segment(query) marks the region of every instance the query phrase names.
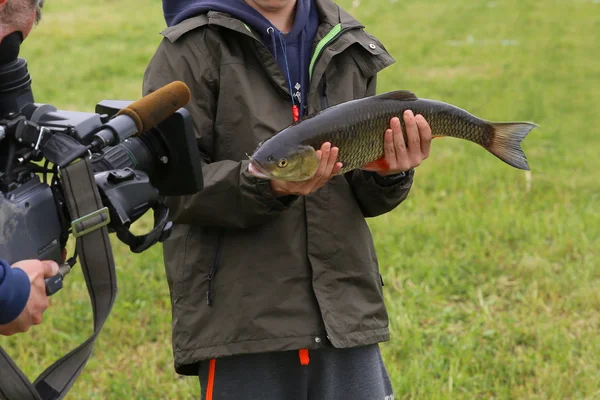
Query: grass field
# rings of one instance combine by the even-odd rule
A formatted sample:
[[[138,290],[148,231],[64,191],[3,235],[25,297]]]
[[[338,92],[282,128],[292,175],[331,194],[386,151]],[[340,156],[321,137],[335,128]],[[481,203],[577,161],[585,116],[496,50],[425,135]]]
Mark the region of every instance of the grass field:
[[[381,74],[379,92],[408,88],[419,96],[451,102],[489,120],[529,120],[540,124],[523,143],[532,169],[530,179],[471,143],[449,139],[434,141],[430,159],[419,167],[410,197],[396,211],[370,221],[379,254],[393,338],[382,346],[398,399],[600,399],[600,29],[600,2],[596,0],[536,1],[532,0],[458,1],[345,0],[340,3],[364,23],[370,32],[379,37],[398,62]],[[145,0],[47,0],[44,19],[24,44],[21,55],[28,59],[36,100],[69,110],[90,111],[102,99],[137,99],[141,93],[141,79],[146,65],[160,40],[159,32],[163,26],[160,2]],[[198,380],[175,375],[170,344],[170,306],[159,245],[141,255],[133,255],[113,237],[121,292],[111,316],[96,346],[94,355],[67,399],[199,399]],[[91,332],[91,311],[81,271],[76,268],[61,292],[56,295],[42,325],[21,336],[0,341],[32,379],[62,354],[79,344]]]

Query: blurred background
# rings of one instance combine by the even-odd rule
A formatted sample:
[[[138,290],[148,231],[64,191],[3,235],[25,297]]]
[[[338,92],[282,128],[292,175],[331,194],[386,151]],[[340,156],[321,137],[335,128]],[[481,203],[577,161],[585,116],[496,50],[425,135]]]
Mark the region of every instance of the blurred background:
[[[524,120],[540,124],[522,143],[532,170],[530,174],[512,168],[474,144],[454,139],[434,140],[430,157],[418,170],[410,197],[392,213],[370,220],[384,278],[392,337],[382,348],[398,399],[600,399],[600,35],[600,0],[526,0],[466,1],[343,0],[339,2],[385,44],[398,63],[382,72],[378,92],[407,89],[422,97],[450,102],[482,118],[499,121]],[[22,46],[21,56],[28,60],[36,102],[52,104],[60,109],[92,112],[96,103],[104,99],[138,100],[143,73],[161,38],[164,22],[159,0],[47,0],[42,21]],[[198,379],[179,377],[173,371],[170,306],[160,244],[137,256],[112,236],[119,280],[119,295],[112,314],[97,343],[92,357],[67,399],[199,399]],[[79,264],[53,299],[43,324],[18,337],[0,339],[1,344],[32,379],[91,333],[91,308]],[[150,229],[150,215],[136,225],[139,232]]]

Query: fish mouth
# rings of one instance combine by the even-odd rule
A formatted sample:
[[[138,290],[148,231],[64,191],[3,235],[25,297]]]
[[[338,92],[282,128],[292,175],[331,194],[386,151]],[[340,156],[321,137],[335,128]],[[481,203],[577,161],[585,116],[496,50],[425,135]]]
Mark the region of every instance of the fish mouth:
[[[258,178],[265,179],[270,179],[271,177],[267,170],[262,167],[257,161],[251,158],[250,157],[250,162],[248,170],[250,174]]]

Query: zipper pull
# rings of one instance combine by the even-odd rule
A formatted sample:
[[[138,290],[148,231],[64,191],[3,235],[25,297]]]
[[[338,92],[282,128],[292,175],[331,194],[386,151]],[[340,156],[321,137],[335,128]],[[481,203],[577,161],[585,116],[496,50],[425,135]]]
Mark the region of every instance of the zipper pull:
[[[208,289],[206,293],[206,298],[208,307],[209,306],[211,306],[213,302],[212,289],[212,283],[214,276],[214,267],[209,274],[207,278],[208,282]]]
[[[297,105],[295,103],[292,107],[292,112],[293,118],[295,122],[298,121],[299,117],[299,109]]]
[[[208,282],[208,289],[206,293],[206,298],[208,307],[209,306],[211,306],[213,302],[212,289],[212,283],[215,273],[215,268],[213,268],[210,272],[207,278]]]

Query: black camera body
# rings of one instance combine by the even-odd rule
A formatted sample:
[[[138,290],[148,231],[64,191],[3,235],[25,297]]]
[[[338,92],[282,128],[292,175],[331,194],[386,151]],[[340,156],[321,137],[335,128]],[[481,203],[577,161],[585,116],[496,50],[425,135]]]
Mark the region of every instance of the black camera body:
[[[111,100],[98,103],[94,113],[56,110],[52,105],[34,103],[26,61],[22,57],[0,66],[0,257],[11,263],[25,259],[50,259],[60,262],[69,235],[77,236],[86,233],[78,231],[77,222],[71,219],[60,182],[60,169],[79,159],[91,158],[96,183],[101,196],[108,228],[113,232],[135,252],[140,252],[168,236],[171,227],[163,197],[194,194],[203,188],[201,161],[190,115],[183,105],[163,120],[142,132],[120,111],[130,106],[132,102]],[[152,208],[155,212],[155,227],[149,235],[135,236],[129,230],[131,224]]]
[[[63,235],[63,224],[61,224],[59,211],[52,188],[42,182],[37,178],[32,178],[11,192],[0,194],[0,255],[10,263],[26,259],[44,259],[60,261],[61,251],[69,235]]]

